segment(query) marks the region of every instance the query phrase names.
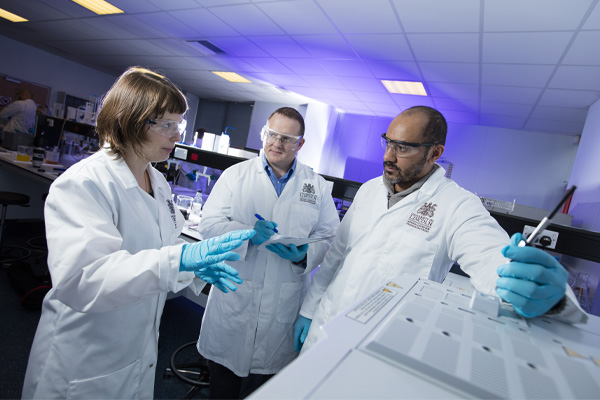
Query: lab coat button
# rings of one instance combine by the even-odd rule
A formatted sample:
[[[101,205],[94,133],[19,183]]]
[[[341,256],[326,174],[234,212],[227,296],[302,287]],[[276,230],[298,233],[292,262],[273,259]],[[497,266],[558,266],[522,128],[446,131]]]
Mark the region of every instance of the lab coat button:
[[[153,366],[153,364],[151,364],[150,363],[149,368],[152,368]]]

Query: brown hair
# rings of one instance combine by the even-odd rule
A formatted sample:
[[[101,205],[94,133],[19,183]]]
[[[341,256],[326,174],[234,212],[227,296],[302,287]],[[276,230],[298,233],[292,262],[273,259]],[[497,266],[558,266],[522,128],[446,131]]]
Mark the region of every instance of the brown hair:
[[[300,136],[304,136],[305,130],[305,125],[304,120],[302,116],[296,109],[289,107],[281,107],[273,112],[268,118],[267,122],[276,114],[278,114],[297,121],[301,127],[300,132]]]
[[[164,76],[150,70],[139,67],[130,67],[118,78],[103,99],[101,109],[98,115],[96,128],[100,141],[100,145],[109,144],[110,148],[109,153],[121,158],[127,149],[132,149],[137,155],[141,156],[141,146],[147,139],[147,120],[161,117],[166,113],[184,114],[188,108],[187,99],[179,89]]]

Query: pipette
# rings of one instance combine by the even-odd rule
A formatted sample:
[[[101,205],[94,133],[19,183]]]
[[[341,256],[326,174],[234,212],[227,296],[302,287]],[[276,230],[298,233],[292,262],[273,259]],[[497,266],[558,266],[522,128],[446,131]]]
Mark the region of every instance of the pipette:
[[[561,207],[573,193],[577,186],[573,186],[565,195],[563,198],[551,213],[547,216],[542,219],[542,220],[534,230],[527,238],[528,239],[523,239],[519,242],[518,247],[522,247],[529,246],[533,244],[537,238],[550,223],[551,220],[555,215]]]

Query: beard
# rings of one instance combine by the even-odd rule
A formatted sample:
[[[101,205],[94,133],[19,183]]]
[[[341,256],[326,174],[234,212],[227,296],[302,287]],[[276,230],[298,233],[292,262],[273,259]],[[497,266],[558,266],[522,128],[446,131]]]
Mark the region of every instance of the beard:
[[[384,167],[392,168],[397,171],[398,174],[392,175],[388,172],[384,170],[383,176],[384,180],[393,185],[402,184],[413,183],[420,179],[420,175],[426,163],[429,154],[428,150],[423,156],[407,168],[401,169],[395,164],[391,162],[387,161],[384,162]]]

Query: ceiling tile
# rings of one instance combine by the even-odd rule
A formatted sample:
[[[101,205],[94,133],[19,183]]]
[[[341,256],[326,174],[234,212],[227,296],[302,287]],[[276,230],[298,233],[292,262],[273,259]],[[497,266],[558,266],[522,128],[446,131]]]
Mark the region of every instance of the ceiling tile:
[[[333,25],[321,10],[314,2],[298,1],[272,2],[255,4],[287,33],[292,35],[297,34],[334,34],[338,32]]]
[[[421,62],[419,65],[425,79],[432,82],[464,83],[473,84],[479,83],[479,65],[475,63],[441,63]]]
[[[130,14],[139,13],[152,12],[159,11],[159,8],[155,5],[146,0],[137,0],[133,1],[129,0],[109,0],[109,2],[126,13]],[[46,0],[49,1],[55,1],[53,0]]]
[[[394,80],[423,81],[422,76],[416,62],[405,62],[381,61],[377,62],[368,60],[364,62],[377,79]]]
[[[524,33],[483,33],[483,62],[488,63],[521,63],[544,64],[554,64],[558,62],[573,34],[572,32],[538,32]]]
[[[242,58],[242,61],[244,61],[248,64],[254,67],[256,71],[269,74],[272,73],[282,73],[287,74],[292,73],[290,69],[276,59],[274,58]]]
[[[596,6],[591,13],[585,23],[583,27],[583,29],[600,29],[600,8],[596,3]]]
[[[463,100],[479,100],[479,89],[477,85],[458,84],[438,83],[428,83],[428,92],[432,97],[436,97],[451,98]]]
[[[472,100],[462,100],[450,98],[446,98],[436,97],[437,98],[432,98],[435,108],[441,109],[454,110],[458,110],[474,112],[478,112],[479,108],[479,102]]]
[[[413,106],[422,105],[433,107],[432,99],[430,97],[410,95],[390,94],[395,103],[404,108],[408,108]]]
[[[382,83],[378,80],[370,78],[341,77],[339,77],[340,82],[341,82],[350,90],[354,90],[370,92],[388,93]]]
[[[309,55],[304,49],[288,36],[257,36],[249,38],[250,40],[269,54],[274,57],[308,57]]]
[[[321,88],[328,89],[346,89],[345,85],[343,85],[337,77],[330,75],[308,75],[303,77],[306,82],[310,85]]]
[[[224,37],[220,38],[212,38],[210,41],[230,55],[241,57],[268,57],[269,55],[259,47],[246,38],[242,37]]]
[[[322,91],[324,95],[328,97],[333,99],[348,100],[352,100],[359,101],[359,100],[352,92],[348,90],[328,89],[323,89]]]
[[[171,37],[177,38],[196,37],[199,33],[195,30],[182,23],[176,18],[167,13],[157,12],[158,13],[136,14],[136,18],[137,18],[144,23],[153,27]]]
[[[475,125],[479,124],[479,119],[477,113],[467,112],[454,110],[440,109],[439,110],[444,116],[448,122]],[[453,133],[451,129],[449,129],[449,133]],[[453,126],[448,128],[454,128]]]
[[[474,33],[451,33],[449,34],[407,34],[408,41],[414,52],[417,61],[467,62],[479,62],[479,35]]]
[[[600,47],[600,31],[584,31],[579,32],[565,57],[562,62],[562,64],[569,64],[592,65],[600,66],[600,51],[589,51],[596,47]]]
[[[560,66],[547,87],[557,89],[571,89],[594,90],[600,91],[600,70],[598,67],[584,66]]]
[[[354,95],[365,103],[389,104],[394,103],[389,93],[377,92],[369,92],[353,90]]]
[[[148,24],[140,20],[133,16],[119,14],[121,15],[111,15],[103,17],[117,25],[123,29],[132,32],[136,38],[151,38],[153,39],[166,37],[166,35],[151,24]]]
[[[81,21],[90,26],[90,29],[93,29],[96,34],[95,39],[107,39],[111,38],[130,39],[135,39],[139,37],[135,34],[116,23],[110,18],[95,17],[93,18],[86,18]]]
[[[396,18],[394,10],[388,0],[316,0],[319,5],[342,33],[401,33],[400,26]]]
[[[539,87],[544,87],[547,83],[555,67],[550,65],[536,65],[514,64],[482,64],[482,84],[514,86]]]
[[[268,17],[257,7],[253,4],[245,4],[241,5],[235,5],[210,8],[211,12],[224,21],[231,27],[245,36],[260,35],[279,35],[284,33],[278,25]]]
[[[217,17],[207,9],[193,9],[191,10],[172,11],[169,14],[173,17],[200,35],[207,37],[232,36],[237,36],[239,33]]]
[[[480,111],[482,114],[497,115],[509,116],[514,117],[519,117],[523,118],[528,117],[531,112],[533,107],[529,104],[502,103],[490,101],[482,101],[480,105]]]
[[[542,106],[538,105],[531,114],[531,118],[538,119],[550,120],[554,120],[584,123],[587,117],[588,111],[587,109],[579,108],[556,107],[546,106]]]
[[[413,61],[414,58],[404,36],[400,34],[384,34],[366,35],[346,35],[346,38],[362,60],[377,60],[406,61]]]
[[[145,0],[154,5],[161,10],[167,11],[184,9],[188,9],[198,7],[198,3],[194,0],[171,0],[167,1],[159,0]]]
[[[480,114],[479,122],[481,125],[494,126],[516,129],[522,129],[525,123],[526,117],[516,117],[485,114]]]
[[[320,64],[329,71],[332,75],[341,76],[366,77],[372,77],[372,76],[369,70],[361,61],[355,60],[327,60],[323,59],[319,60]]]
[[[292,38],[307,51],[311,56],[318,58],[351,59],[357,59],[358,57],[353,49],[341,35],[296,35]]]
[[[570,1],[558,0],[494,0],[485,2],[484,13],[484,32],[532,31],[573,30],[577,28],[592,2],[591,0],[574,0]]]
[[[19,0],[15,0],[7,2],[3,1],[1,7],[12,13],[16,14],[33,22],[38,21],[43,21],[69,18],[66,8],[65,11],[49,2],[39,2],[35,3]],[[72,9],[73,5],[82,8],[84,8],[76,4],[72,3],[67,6]],[[88,12],[88,16],[94,13]],[[63,0],[63,5],[65,5],[65,0]]]
[[[206,7],[221,6],[236,4],[241,4],[250,3],[253,1],[251,0],[194,0],[201,5]]]
[[[541,94],[542,89],[538,88],[508,87],[499,86],[483,85],[481,92],[481,101],[502,102],[520,104],[529,104],[535,102]]]
[[[315,62],[312,58],[285,58],[279,57],[278,60],[285,65],[291,70],[296,73],[300,74],[317,75],[322,75],[329,74],[327,70],[319,64]]]
[[[576,108],[587,108],[594,103],[600,98],[598,92],[594,91],[573,90],[559,89],[546,89],[540,99],[538,105]]]
[[[455,0],[451,1],[443,0],[392,0],[404,29],[406,33],[419,32],[425,32],[429,33],[440,32],[478,32],[479,28],[480,0]],[[424,14],[428,18],[422,18]]]

